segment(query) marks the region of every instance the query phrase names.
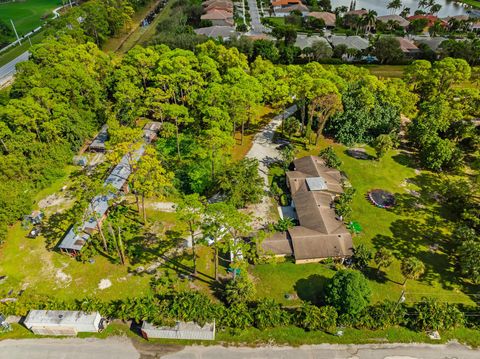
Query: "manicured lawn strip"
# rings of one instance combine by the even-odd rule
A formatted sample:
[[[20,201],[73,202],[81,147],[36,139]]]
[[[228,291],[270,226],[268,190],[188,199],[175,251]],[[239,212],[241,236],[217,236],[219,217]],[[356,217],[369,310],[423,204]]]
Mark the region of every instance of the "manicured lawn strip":
[[[323,343],[342,344],[390,343],[416,343],[420,342],[429,343],[444,343],[456,338],[461,342],[475,347],[480,345],[480,331],[465,328],[448,331],[441,331],[441,335],[442,339],[438,341],[433,341],[424,333],[420,333],[404,328],[392,328],[384,330],[360,330],[348,328],[343,329],[344,335],[340,337],[322,332],[317,331],[311,332],[307,332],[300,328],[294,327],[278,327],[280,328],[267,329],[262,331],[254,328],[252,328],[233,334],[226,332],[218,332],[215,339],[228,342],[256,344],[260,345],[265,343],[274,344],[283,344],[297,346],[308,344],[319,344]]]
[[[18,1],[2,4],[0,4],[0,19],[10,27],[11,27],[10,18],[14,22],[18,35],[21,36],[31,31],[41,25],[45,21],[41,18],[45,16],[50,19],[53,15],[51,11],[63,3],[59,0],[24,0],[22,1]],[[13,36],[12,41],[16,38]]]
[[[0,53],[0,67],[6,64],[14,59],[26,51],[28,51],[30,47],[30,43],[27,39],[23,39],[21,45],[18,45],[5,51]],[[33,45],[40,43],[44,38],[45,36],[43,31],[41,31],[30,37],[30,40]]]
[[[458,1],[474,7],[476,8],[480,8],[480,1],[474,0],[460,0]]]

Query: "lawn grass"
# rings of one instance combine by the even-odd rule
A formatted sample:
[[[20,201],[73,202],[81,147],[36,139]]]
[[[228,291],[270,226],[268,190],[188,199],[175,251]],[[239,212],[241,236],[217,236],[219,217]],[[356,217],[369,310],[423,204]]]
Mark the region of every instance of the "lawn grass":
[[[463,328],[446,331],[441,332],[441,340],[431,340],[425,333],[412,331],[406,328],[391,328],[383,330],[361,330],[349,328],[342,329],[344,333],[342,337],[319,331],[306,331],[297,327],[279,327],[263,330],[259,330],[255,328],[250,328],[238,333],[217,332],[216,339],[221,341],[239,343],[248,343],[251,345],[260,345],[268,343],[270,345],[288,345],[295,346],[326,343],[338,344],[397,343],[429,343],[434,344],[445,343],[451,340],[456,339],[461,342],[477,348],[480,344],[480,332],[477,330]]]
[[[459,2],[461,2],[471,6],[475,8],[480,8],[480,1],[476,0],[459,0]]]
[[[352,220],[358,221],[363,229],[362,233],[354,237],[354,245],[362,243],[374,250],[385,247],[393,251],[396,259],[392,265],[379,275],[374,266],[365,272],[373,292],[372,301],[398,300],[402,290],[403,277],[400,270],[400,262],[402,258],[411,256],[420,258],[426,265],[426,274],[417,281],[408,280],[406,287],[406,302],[420,301],[423,296],[433,297],[443,301],[470,304],[475,304],[475,299],[468,294],[478,292],[478,288],[461,282],[458,275],[454,270],[455,265],[450,258],[447,238],[452,224],[449,220],[448,215],[431,197],[435,190],[437,175],[424,171],[417,170],[409,154],[396,150],[391,151],[379,161],[373,159],[373,149],[366,147],[367,152],[372,156],[371,160],[357,160],[347,155],[345,146],[323,139],[319,145],[308,150],[300,150],[296,157],[312,154],[317,155],[321,148],[331,144],[343,163],[341,168],[357,191],[352,204]],[[321,300],[321,288],[326,279],[334,275],[335,271],[325,264],[308,264],[296,265],[288,261],[282,263],[257,265],[250,270],[257,281],[258,297],[271,297],[285,304],[297,305],[302,298],[317,303]],[[372,205],[366,198],[367,191],[377,188],[385,189],[395,194],[398,206],[391,210],[380,209]],[[412,190],[420,193],[420,199],[411,194]],[[415,201],[419,202],[424,208],[413,207]],[[294,299],[285,299],[286,293],[294,295]],[[439,244],[438,250],[430,250],[433,244]]]
[[[18,1],[0,4],[0,20],[6,23],[11,28],[10,18],[14,22],[18,35],[21,36],[31,31],[39,26],[47,19],[53,17],[52,10],[63,4],[60,0],[24,0],[22,1]],[[12,42],[15,38],[13,35]]]
[[[6,64],[30,49],[31,46],[29,41],[27,39],[23,39],[21,44],[8,49],[3,52],[0,52],[0,67]],[[44,31],[40,31],[30,37],[31,44],[34,45],[40,43],[45,37]]]
[[[406,66],[404,65],[358,65],[361,67],[367,68],[370,72],[371,74],[380,78],[402,78]]]

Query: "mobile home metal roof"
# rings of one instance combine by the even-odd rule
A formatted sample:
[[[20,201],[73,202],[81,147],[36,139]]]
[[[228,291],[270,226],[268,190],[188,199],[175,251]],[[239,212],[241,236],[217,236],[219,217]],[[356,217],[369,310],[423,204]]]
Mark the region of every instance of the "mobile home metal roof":
[[[132,172],[130,162],[137,162],[145,152],[146,144],[142,144],[137,150],[132,153],[131,157],[127,154],[123,156],[120,162],[115,167],[105,181],[104,186],[112,185],[117,193],[110,192],[105,195],[98,195],[93,198],[83,217],[87,218],[81,226],[78,233],[72,229],[67,233],[58,247],[64,249],[81,250],[91,236],[83,231],[88,230],[97,230],[97,218],[100,219],[105,215],[109,207],[109,201],[115,198],[128,179]],[[150,122],[145,125],[143,130],[145,143],[149,143],[154,139],[154,134],[162,125],[158,122]],[[98,139],[106,141],[107,137],[101,137],[100,134],[107,133],[107,127],[105,124],[94,142]]]
[[[101,150],[105,150],[105,144],[108,139],[108,126],[105,124],[92,142],[89,147],[90,149]]]
[[[24,324],[27,328],[32,329],[32,327],[48,327],[52,328],[57,327],[70,327],[75,329],[78,331],[98,331],[101,319],[101,315],[97,312],[88,313],[80,311],[52,310],[31,310],[25,319]]]
[[[80,251],[88,240],[90,239],[90,235],[86,233],[82,232],[79,234],[77,234],[73,227],[72,227],[65,236],[61,243],[60,243],[58,247],[62,249],[67,249]]]

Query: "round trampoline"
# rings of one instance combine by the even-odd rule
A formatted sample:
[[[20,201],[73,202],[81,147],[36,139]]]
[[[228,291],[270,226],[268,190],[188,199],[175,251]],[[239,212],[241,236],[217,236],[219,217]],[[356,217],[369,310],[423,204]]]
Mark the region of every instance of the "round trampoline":
[[[368,192],[368,199],[369,199],[371,203],[380,208],[387,208],[385,209],[392,208],[395,204],[395,198],[393,194],[389,192],[379,189],[375,189]]]

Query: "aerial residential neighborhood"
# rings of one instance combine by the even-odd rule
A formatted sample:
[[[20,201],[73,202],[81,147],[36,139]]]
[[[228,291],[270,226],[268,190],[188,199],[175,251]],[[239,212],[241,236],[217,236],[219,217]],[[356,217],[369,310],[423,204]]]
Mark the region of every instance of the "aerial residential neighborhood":
[[[362,358],[480,358],[480,1],[474,0],[112,0],[0,0],[0,358]]]

